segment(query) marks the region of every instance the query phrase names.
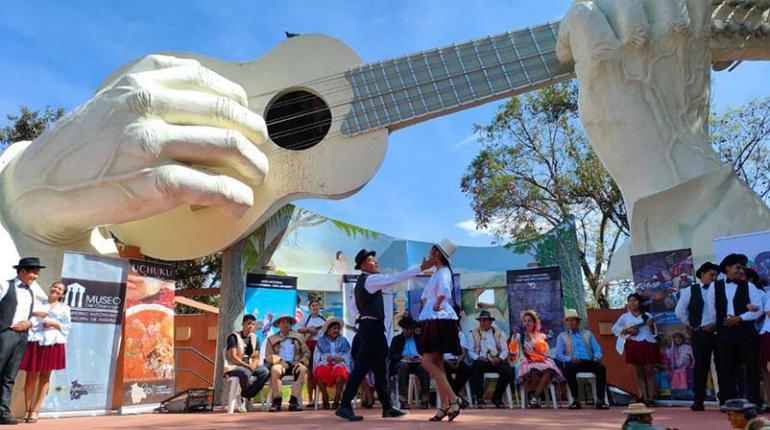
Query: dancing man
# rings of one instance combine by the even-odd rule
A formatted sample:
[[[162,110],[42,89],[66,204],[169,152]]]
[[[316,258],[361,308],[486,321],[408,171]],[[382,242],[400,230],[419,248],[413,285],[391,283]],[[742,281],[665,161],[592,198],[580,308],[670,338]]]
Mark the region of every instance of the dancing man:
[[[340,417],[352,421],[364,420],[362,416],[354,414],[351,403],[359,386],[367,373],[372,370],[375,376],[375,386],[383,409],[382,416],[386,418],[403,416],[406,412],[392,406],[386,374],[386,362],[388,346],[385,334],[383,297],[382,290],[416,276],[434,265],[433,260],[424,260],[421,265],[403,272],[391,274],[380,274],[375,252],[362,249],[355,257],[355,269],[361,271],[354,289],[354,297],[359,316],[358,320],[359,328],[354,340],[360,343],[354,356],[353,370],[346,385],[340,405],[335,414]]]

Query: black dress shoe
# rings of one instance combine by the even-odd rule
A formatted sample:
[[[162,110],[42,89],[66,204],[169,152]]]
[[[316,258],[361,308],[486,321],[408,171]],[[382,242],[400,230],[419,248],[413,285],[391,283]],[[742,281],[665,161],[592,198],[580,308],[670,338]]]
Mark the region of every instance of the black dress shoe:
[[[569,410],[578,410],[582,409],[582,405],[578,402],[572,402],[568,407]],[[598,408],[598,405],[597,406]]]
[[[288,410],[291,412],[301,411],[302,409],[297,398],[293,396],[291,396],[289,402]]]
[[[598,401],[600,402],[597,402],[595,409],[600,410],[608,410],[610,409],[609,406],[602,401]]]
[[[344,407],[340,407],[335,410],[335,415],[344,419],[351,421],[360,421],[364,419],[364,416],[355,415],[354,411],[350,408]]]
[[[705,409],[705,407],[703,403],[699,402],[696,402],[691,405],[690,409],[695,412],[702,411],[706,410]]]
[[[275,399],[274,399],[269,409],[269,412],[280,412],[281,410],[281,406],[282,400],[281,398],[277,398]]]
[[[383,410],[382,415],[383,418],[394,418],[403,416],[407,414],[409,412],[393,407],[390,408],[386,410]]]
[[[484,409],[486,408],[486,404],[484,400],[482,399],[477,399],[476,402],[476,408],[479,409]]]
[[[20,423],[21,422],[10,417],[0,417],[0,425],[16,425]]]
[[[494,400],[493,398],[492,403],[496,409],[505,409],[505,406],[501,400]]]

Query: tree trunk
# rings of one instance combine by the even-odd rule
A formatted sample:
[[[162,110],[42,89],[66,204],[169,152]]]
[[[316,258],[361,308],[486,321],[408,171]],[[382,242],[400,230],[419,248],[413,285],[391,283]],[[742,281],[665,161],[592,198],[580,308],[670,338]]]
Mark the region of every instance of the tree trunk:
[[[249,237],[242,239],[223,251],[222,256],[222,279],[221,283],[216,354],[216,360],[214,377],[215,397],[215,404],[222,404],[224,383],[222,376],[223,370],[223,350],[228,336],[241,326],[240,322],[244,313],[245,274],[242,269],[241,253]]]

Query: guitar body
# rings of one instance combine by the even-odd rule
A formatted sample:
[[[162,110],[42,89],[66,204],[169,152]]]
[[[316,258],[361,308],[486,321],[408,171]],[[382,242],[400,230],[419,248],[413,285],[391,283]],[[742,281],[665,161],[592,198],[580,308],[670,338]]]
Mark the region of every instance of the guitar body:
[[[218,252],[256,229],[281,207],[292,200],[305,197],[335,199],[347,197],[361,189],[373,176],[383,162],[387,145],[388,132],[385,128],[348,137],[341,134],[340,128],[344,117],[349,111],[353,92],[343,73],[350,67],[361,63],[360,58],[348,47],[336,39],[322,35],[307,35],[287,39],[264,56],[252,62],[234,63],[199,55],[171,52],[162,54],[196,59],[204,66],[239,84],[246,90],[250,109],[264,117],[268,123],[271,138],[259,147],[269,158],[269,173],[261,186],[254,188],[254,205],[240,220],[233,220],[214,207],[196,208],[182,206],[150,218],[108,227],[115,235],[128,244],[139,246],[144,254],[161,259],[174,260],[190,259]],[[271,117],[304,116],[276,110],[283,106],[292,106],[293,100],[313,98],[305,107],[306,113],[323,111],[324,102],[327,110],[307,117],[314,124],[325,123],[308,133],[292,135],[291,130],[271,129]],[[135,61],[121,68],[105,80],[102,86],[124,73]],[[235,172],[218,170],[227,175],[249,183]]]

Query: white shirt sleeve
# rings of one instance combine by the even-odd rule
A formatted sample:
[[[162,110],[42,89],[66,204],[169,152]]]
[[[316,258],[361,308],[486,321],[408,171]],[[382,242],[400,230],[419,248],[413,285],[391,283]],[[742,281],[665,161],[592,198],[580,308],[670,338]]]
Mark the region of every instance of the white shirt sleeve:
[[[411,278],[415,277],[421,273],[420,267],[414,267],[405,271],[391,274],[372,274],[367,276],[365,283],[365,289],[371,294],[375,293],[388,287],[399,283]]]
[[[678,301],[675,309],[675,313],[677,317],[684,325],[689,326],[689,315],[688,308],[690,300],[692,288],[700,288],[696,285],[693,285],[681,291],[681,295]]]
[[[501,346],[501,350],[499,356],[500,359],[503,360],[507,358],[509,351],[508,352],[507,338],[507,334],[501,330],[500,329],[499,338],[499,343]]]
[[[711,315],[713,320],[712,322],[716,322],[717,324],[721,324],[721,322],[716,320],[715,297],[715,282],[710,285],[707,292],[705,299],[705,306],[708,310],[710,315]]]
[[[750,303],[759,307],[761,309],[756,312],[748,311],[740,315],[741,319],[744,321],[753,321],[761,317],[762,313],[763,301],[764,292],[755,287],[753,283],[748,283]]]
[[[451,272],[447,268],[443,268],[438,272],[440,272],[437,277],[438,285],[437,297],[444,296],[445,300],[451,299],[452,291],[452,285]]]
[[[612,328],[612,332],[618,337],[622,336],[621,335],[621,332],[625,326],[625,322],[626,314],[622,314],[615,323]]]

